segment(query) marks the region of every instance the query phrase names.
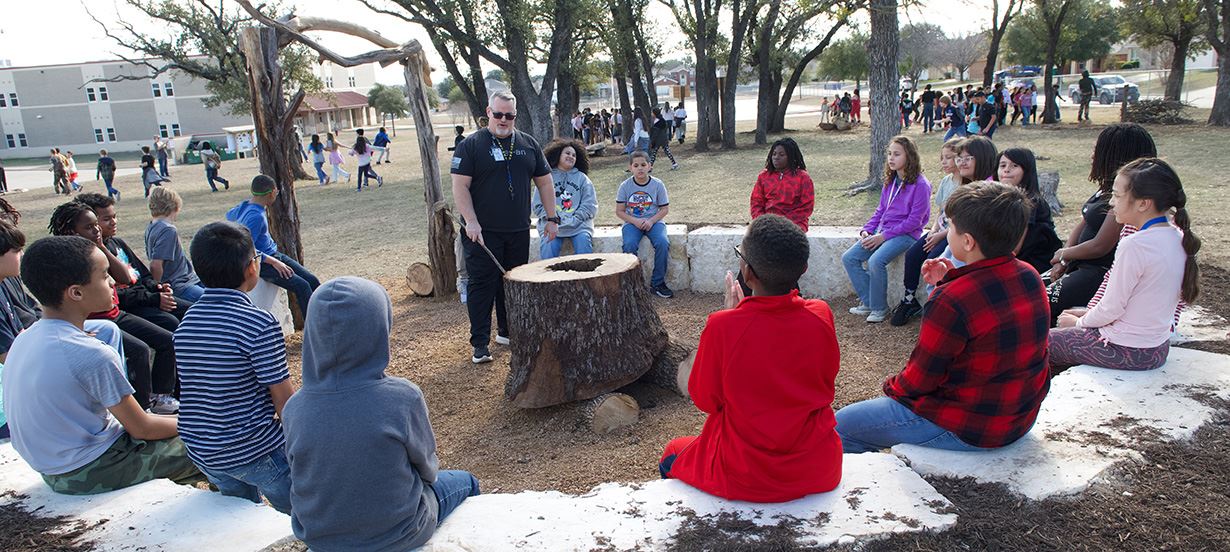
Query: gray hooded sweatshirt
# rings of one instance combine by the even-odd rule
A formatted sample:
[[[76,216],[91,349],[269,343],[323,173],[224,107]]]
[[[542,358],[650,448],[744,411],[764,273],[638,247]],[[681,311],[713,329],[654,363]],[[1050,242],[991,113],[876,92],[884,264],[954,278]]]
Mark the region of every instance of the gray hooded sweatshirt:
[[[438,504],[427,484],[436,482],[438,467],[435,441],[422,391],[411,381],[384,375],[390,356],[391,303],[383,287],[373,282],[352,276],[329,280],[314,293],[307,317],[302,352],[303,386],[285,405],[283,417],[292,481],[292,532],[317,552],[407,550],[424,544],[436,528]]]
[[[586,174],[574,167],[567,171],[552,169],[551,174],[555,191],[556,213],[561,219],[557,236],[562,237],[572,237],[584,232],[593,233],[594,225],[593,220],[597,213],[598,205],[594,186]],[[546,212],[536,186],[533,190],[532,206],[534,215],[539,218],[538,228],[540,236],[544,228]]]

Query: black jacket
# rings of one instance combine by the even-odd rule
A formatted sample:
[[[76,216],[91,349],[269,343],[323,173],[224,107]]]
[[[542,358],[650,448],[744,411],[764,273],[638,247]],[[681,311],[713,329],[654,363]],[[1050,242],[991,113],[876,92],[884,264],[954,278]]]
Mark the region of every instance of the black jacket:
[[[122,238],[112,237],[105,240],[104,245],[114,254],[119,256],[121,249],[127,257],[130,264],[137,272],[138,276],[135,284],[117,289],[120,309],[127,311],[139,307],[148,307],[159,308],[161,303],[160,292],[158,286],[158,282],[154,280],[148,268]]]

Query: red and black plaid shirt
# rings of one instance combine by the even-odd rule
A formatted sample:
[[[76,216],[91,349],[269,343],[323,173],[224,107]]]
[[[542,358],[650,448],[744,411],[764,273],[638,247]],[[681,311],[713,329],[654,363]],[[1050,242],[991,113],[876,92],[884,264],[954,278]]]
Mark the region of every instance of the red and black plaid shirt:
[[[884,381],[884,393],[968,443],[980,447],[1000,447],[1014,442],[1030,430],[1049,387],[1048,368],[1049,303],[1039,273],[1014,257],[1006,256],[981,261],[950,271],[931,296],[924,310],[919,340],[903,372]]]

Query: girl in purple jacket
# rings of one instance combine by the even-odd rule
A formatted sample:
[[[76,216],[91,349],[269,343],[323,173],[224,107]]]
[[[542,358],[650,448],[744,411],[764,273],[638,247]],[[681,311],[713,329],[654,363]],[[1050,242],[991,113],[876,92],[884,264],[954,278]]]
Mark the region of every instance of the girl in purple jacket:
[[[842,257],[843,264],[860,301],[859,305],[850,309],[851,314],[867,316],[868,323],[882,322],[888,316],[887,291],[887,266],[910,247],[920,236],[924,225],[929,220],[931,187],[922,173],[920,158],[917,147],[912,140],[904,136],[896,136],[890,143],[886,151],[885,180],[878,207],[860,232],[860,238]]]

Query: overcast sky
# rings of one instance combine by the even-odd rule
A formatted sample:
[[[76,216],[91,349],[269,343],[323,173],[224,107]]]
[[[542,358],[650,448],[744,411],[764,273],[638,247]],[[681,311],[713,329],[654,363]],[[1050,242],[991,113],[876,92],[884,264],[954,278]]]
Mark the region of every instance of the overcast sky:
[[[105,36],[99,26],[87,15],[85,7],[103,22],[110,23],[119,20],[129,20],[138,30],[150,30],[157,36],[158,25],[149,21],[140,21],[137,15],[123,8],[123,2],[114,0],[1,0],[5,5],[0,10],[0,59],[7,59],[15,66],[62,64],[114,59],[118,46]],[[402,42],[414,38],[425,44],[435,72],[433,81],[444,77],[443,67],[422,28],[389,16],[376,14],[355,0],[285,0],[284,5],[294,5],[298,14],[340,19],[365,25],[396,41]],[[990,14],[990,0],[925,0],[920,7],[901,13],[901,22],[929,22],[941,25],[950,35],[975,32],[987,26]],[[684,55],[686,45],[679,39],[669,10],[655,1],[650,13],[666,43],[669,58]],[[366,41],[333,34],[321,34],[317,38],[325,45],[345,55],[351,55],[373,49]],[[399,84],[402,78],[399,69],[378,70],[378,81]]]

